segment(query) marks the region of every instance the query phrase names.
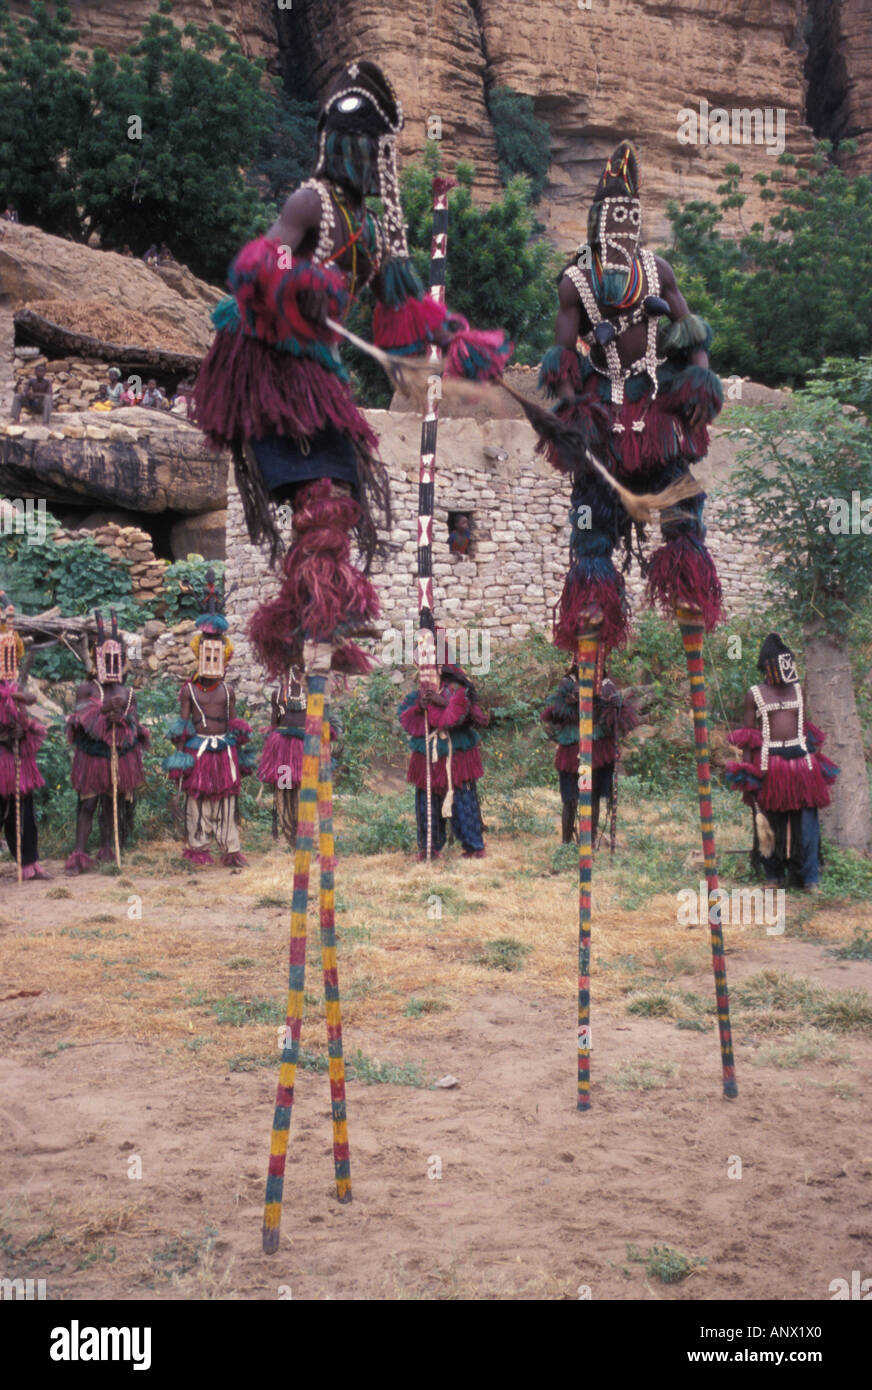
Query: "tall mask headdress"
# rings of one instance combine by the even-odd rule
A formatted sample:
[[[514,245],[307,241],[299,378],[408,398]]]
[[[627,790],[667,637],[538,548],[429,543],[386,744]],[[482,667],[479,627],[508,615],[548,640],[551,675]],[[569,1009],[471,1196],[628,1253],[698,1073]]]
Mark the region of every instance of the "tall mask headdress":
[[[18,678],[18,666],[24,651],[23,642],[14,627],[14,608],[4,591],[0,590],[0,680],[8,682],[16,682]]]
[[[770,683],[776,685],[787,685],[795,683],[799,680],[794,654],[777,633],[770,633],[762,644],[757,664],[759,669]]]
[[[339,183],[350,183],[364,194],[379,194],[384,205],[384,221],[391,258],[405,261],[409,256],[406,231],[400,199],[397,160],[397,137],[404,124],[403,109],[392,85],[378,66],[367,60],[357,59],[342,69],[331,80],[318,124],[319,144],[315,176],[330,178]]]
[[[228,622],[220,610],[221,602],[216,591],[214,571],[210,568],[206,573],[207,589],[203,613],[194,621],[197,631],[190,645],[198,660],[197,676],[212,679],[222,679],[234,649],[226,635]]]
[[[641,235],[641,204],[639,198],[639,172],[637,155],[631,143],[622,141],[607,160],[600,178],[588,216],[588,241],[597,251],[603,272],[615,272],[630,273]]]
[[[97,679],[100,684],[109,683],[121,683],[123,679],[124,649],[119,635],[116,612],[110,609],[111,635],[106,635],[102,613],[95,609],[95,618],[97,629],[97,639],[94,646],[94,657]]]

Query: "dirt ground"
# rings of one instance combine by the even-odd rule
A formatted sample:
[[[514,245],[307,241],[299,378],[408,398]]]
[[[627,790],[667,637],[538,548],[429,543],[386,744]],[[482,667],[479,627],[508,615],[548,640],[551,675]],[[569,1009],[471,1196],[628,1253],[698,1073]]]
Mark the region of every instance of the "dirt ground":
[[[575,1111],[576,931],[572,874],[545,871],[554,842],[518,835],[491,841],[488,859],[419,867],[399,854],[344,858],[337,873],[345,1051],[359,1074],[347,1087],[354,1202],[341,1208],[334,1199],[328,1078],[316,1069],[298,1070],[279,1253],[261,1254],[260,1227],[286,985],[289,855],[275,849],[244,871],[183,869],[169,844],[132,855],[122,872],[68,880],[53,862],[54,882],[16,886],[7,860],[0,868],[0,1168],[0,1276],[44,1278],[50,1299],[514,1299],[648,1299],[827,1300],[832,1279],[872,1270],[872,1149],[866,1092],[872,1068],[871,960],[839,959],[831,950],[872,920],[870,909],[803,903],[780,938],[753,924],[726,929],[740,1098],[722,1099],[707,929],[677,925],[674,894],[654,895],[643,910],[622,908],[621,855],[602,859],[594,910],[592,1110]],[[304,1047],[310,1056],[326,1051],[315,913],[311,918]],[[530,948],[515,971],[494,969],[486,945],[509,938]],[[650,1265],[665,1245],[687,1256],[681,1282],[664,1283]],[[805,997],[832,1001],[828,1027],[810,1027]],[[451,1090],[433,1087],[447,1073],[458,1079]]]

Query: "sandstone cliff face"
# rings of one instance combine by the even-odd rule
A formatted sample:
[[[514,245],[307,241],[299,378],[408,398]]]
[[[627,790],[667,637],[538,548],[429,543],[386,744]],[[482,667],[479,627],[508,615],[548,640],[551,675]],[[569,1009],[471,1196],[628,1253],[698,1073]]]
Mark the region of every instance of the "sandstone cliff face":
[[[776,160],[763,145],[682,144],[678,139],[679,112],[706,100],[712,108],[783,110],[787,150],[802,157],[814,140],[807,117],[818,135],[857,138],[860,146],[853,170],[872,168],[872,0],[736,0],[719,7],[706,0],[481,0],[301,0],[280,10],[274,0],[176,0],[174,14],[178,22],[220,23],[251,56],[262,56],[301,96],[320,95],[333,68],[356,55],[371,54],[381,62],[397,87],[408,116],[402,144],[404,156],[419,155],[425,143],[428,116],[442,117],[446,166],[463,156],[476,162],[479,194],[485,198],[498,188],[496,151],[484,94],[492,85],[505,84],[531,96],[553,133],[553,158],[540,216],[561,250],[571,250],[584,236],[586,207],[604,157],[624,135],[636,140],[642,156],[647,238],[656,244],[667,233],[666,199],[715,198],[725,163],[734,158],[748,175],[771,170]],[[116,53],[130,46],[155,0],[72,0],[82,48],[102,44]],[[751,199],[742,214],[746,225],[762,212],[762,205]],[[24,11],[28,0],[13,0],[13,10]]]
[[[816,130],[834,140],[855,139],[858,145],[857,155],[840,160],[844,167],[854,172],[869,171],[872,166],[872,12],[872,0],[811,0],[809,11],[809,59],[807,71],[809,82],[809,115]]]

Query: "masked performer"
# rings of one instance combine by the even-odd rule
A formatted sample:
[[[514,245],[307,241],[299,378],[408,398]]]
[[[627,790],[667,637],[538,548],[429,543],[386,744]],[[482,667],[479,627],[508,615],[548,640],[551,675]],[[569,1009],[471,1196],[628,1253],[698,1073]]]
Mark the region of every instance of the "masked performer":
[[[638,725],[638,716],[634,706],[610,679],[606,677],[601,679],[593,701],[591,838],[595,848],[602,799],[612,806],[612,850],[616,826],[617,792],[616,764],[620,754],[619,739]],[[558,773],[562,805],[562,843],[567,844],[577,840],[579,746],[579,698],[578,667],[572,666],[549,697],[540,717],[550,739],[557,743],[554,765]]]
[[[418,861],[426,859],[427,843],[427,765],[429,757],[433,857],[438,857],[446,842],[446,819],[450,818],[455,834],[461,843],[464,857],[485,857],[483,829],[476,783],[483,774],[478,728],[486,727],[490,717],[478,705],[474,685],[460,666],[448,664],[441,667],[441,682],[434,688],[423,682],[419,690],[410,692],[399,706],[399,719],[408,736],[411,750],[407,779],[415,788]]]
[[[598,461],[632,492],[659,492],[684,477],[709,446],[708,424],[720,410],[724,396],[719,379],[709,368],[710,327],[689,311],[670,266],[648,249],[640,249],[641,222],[637,160],[633,147],[624,141],[606,162],[588,218],[588,243],[560,276],[556,342],[543,359],[540,383],[557,400],[556,415],[576,430]],[[606,651],[627,641],[628,613],[623,578],[613,565],[612,552],[620,542],[626,550],[625,569],[629,566],[634,526],[613,489],[588,469],[575,447],[540,443],[554,467],[573,475],[571,565],[560,602],[555,637],[557,645],[572,652],[584,617],[602,618],[600,640]],[[662,544],[649,560],[648,597],[669,614],[679,605],[699,611],[709,631],[720,617],[721,591],[714,564],[704,544],[703,495],[678,503],[661,514]],[[579,336],[587,352],[576,350]]]
[[[86,851],[95,812],[99,804],[99,845],[97,861],[113,860],[116,814],[119,846],[123,848],[133,827],[136,791],[145,779],[141,752],[150,742],[150,732],[139,723],[134,692],[125,685],[125,653],[114,610],[110,610],[111,636],[106,635],[101,612],[96,610],[97,637],[93,647],[94,675],[77,688],[75,709],[67,721],[67,738],[75,748],[70,782],[78,794],[75,848],[64,865],[68,875],[89,871],[96,865]]]
[[[18,861],[20,832],[20,861],[23,880],[51,878],[38,862],[38,835],[33,803],[33,791],[45,784],[37,766],[36,755],[46,735],[45,725],[29,716],[26,705],[33,703],[35,698],[19,686],[19,664],[24,651],[23,643],[14,626],[14,609],[4,592],[0,591],[0,824],[12,857]]]
[[[752,686],[745,699],[743,727],[730,733],[730,743],[743,750],[748,761],[727,764],[727,784],[741,791],[754,812],[755,844],[769,886],[780,885],[788,870],[808,889],[815,889],[820,880],[820,846],[819,809],[830,804],[829,786],[837,779],[839,769],[819,751],[825,739],[820,729],[804,719],[804,701],[794,656],[778,634],[769,634],[762,646],[757,665],[764,678],[760,684]]]
[[[271,675],[280,677],[302,654],[302,639],[333,643],[335,669],[369,670],[366,655],[346,638],[368,630],[379,609],[375,591],[367,577],[378,544],[377,525],[390,526],[389,480],[377,453],[377,438],[356,405],[328,318],[340,322],[367,285],[375,295],[374,336],[378,346],[398,354],[421,354],[434,340],[445,346],[449,373],[481,379],[499,373],[511,350],[502,333],[477,334],[426,295],[410,262],[397,179],[396,142],[403,125],[402,109],[388,80],[375,64],[361,59],[341,70],[332,80],[319,121],[319,150],[314,176],[291,195],[270,231],[243,247],[228,273],[232,295],[215,309],[216,337],[199,373],[196,396],[199,425],[215,444],[230,445],[251,541],[268,540],[274,564],[281,543],[269,502],[291,503],[294,514],[294,541],[283,562],[283,578],[278,597],[258,608],[251,625],[252,641]],[[362,572],[349,562],[352,532],[363,560]],[[379,218],[366,206],[368,195],[379,196],[385,212]]]
[[[271,695],[271,722],[257,768],[258,780],[274,788],[273,837],[278,838],[279,829],[292,850],[296,844],[306,711],[306,693],[302,673],[293,666],[289,675]],[[330,722],[331,739],[339,738],[339,727],[334,715]]]
[[[226,634],[229,623],[219,609],[212,570],[207,571],[208,590],[205,611],[195,622],[198,631],[190,644],[197,659],[197,674],[183,685],[179,693],[180,714],[166,732],[177,751],[164,760],[164,768],[184,792],[186,840],[182,858],[200,866],[214,863],[208,844],[213,836],[222,853],[221,863],[228,867],[243,867],[248,864],[241,851],[238,823],[238,797],[241,790],[241,777],[253,771],[253,753],[246,746],[251,736],[251,725],[236,716],[235,695],[224,682],[225,670],[234,650]]]

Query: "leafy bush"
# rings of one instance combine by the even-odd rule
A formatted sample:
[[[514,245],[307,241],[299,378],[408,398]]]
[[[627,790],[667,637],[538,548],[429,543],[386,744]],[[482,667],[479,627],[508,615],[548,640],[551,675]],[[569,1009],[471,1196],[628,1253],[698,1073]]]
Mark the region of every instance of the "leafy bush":
[[[521,174],[529,177],[532,203],[538,203],[547,184],[551,149],[550,129],[547,123],[536,117],[533,99],[506,86],[492,88],[488,96],[488,107],[498,151],[500,174],[503,185],[507,186],[515,175]]]
[[[168,604],[164,620],[170,626],[184,619],[195,619],[204,609],[207,591],[206,573],[210,569],[214,572],[216,592],[220,603],[224,601],[226,565],[221,561],[208,561],[197,555],[189,554],[186,559],[173,562],[165,569],[162,593]]]

